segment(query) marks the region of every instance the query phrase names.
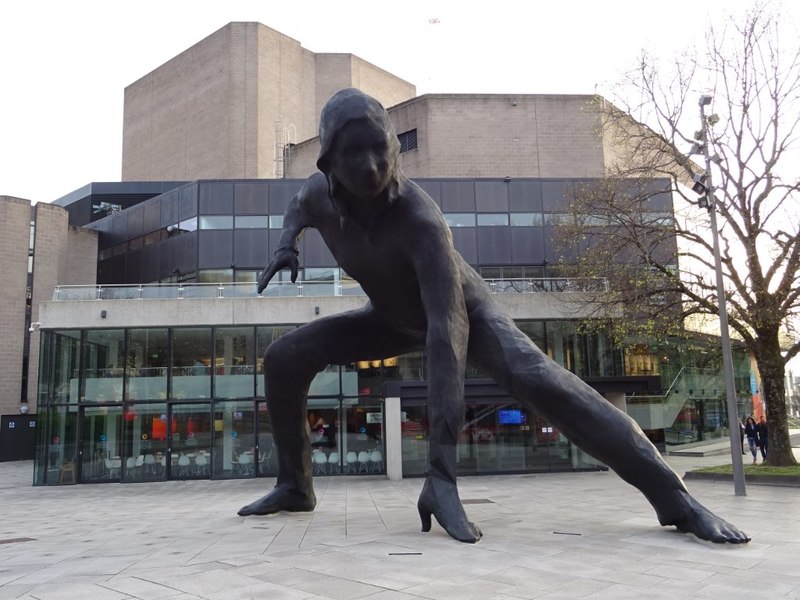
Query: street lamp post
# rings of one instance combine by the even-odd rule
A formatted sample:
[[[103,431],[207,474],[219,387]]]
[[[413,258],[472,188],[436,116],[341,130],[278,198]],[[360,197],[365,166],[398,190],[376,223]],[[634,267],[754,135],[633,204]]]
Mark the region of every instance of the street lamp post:
[[[746,496],[746,491],[741,448],[741,438],[735,391],[733,364],[728,322],[727,307],[723,281],[716,213],[716,202],[711,174],[711,159],[709,151],[710,138],[709,133],[709,122],[704,108],[711,103],[713,97],[709,95],[702,95],[699,102],[702,125],[702,144],[705,163],[705,198],[710,217],[717,290],[717,296],[721,334],[721,344],[724,372],[732,465],[733,471],[735,496]]]

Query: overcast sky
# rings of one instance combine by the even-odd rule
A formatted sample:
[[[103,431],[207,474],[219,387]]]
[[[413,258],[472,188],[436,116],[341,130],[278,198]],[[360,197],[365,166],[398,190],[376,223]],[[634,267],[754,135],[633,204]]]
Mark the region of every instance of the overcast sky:
[[[532,0],[494,0],[487,2],[436,0],[377,1],[255,0],[12,0],[0,2],[0,193],[48,203],[92,181],[120,181],[124,88],[231,21],[258,21],[300,41],[304,47],[314,52],[351,52],[415,84],[419,93],[605,93],[645,47],[670,57],[686,46],[701,45],[707,24],[751,4],[742,0],[673,0],[658,4],[629,0],[536,2]],[[783,2],[783,14],[800,24],[800,1]]]

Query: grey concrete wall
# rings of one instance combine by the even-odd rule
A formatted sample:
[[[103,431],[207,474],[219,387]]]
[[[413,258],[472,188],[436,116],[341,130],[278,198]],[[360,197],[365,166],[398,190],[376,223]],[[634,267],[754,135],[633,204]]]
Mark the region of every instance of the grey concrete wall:
[[[322,317],[358,308],[365,304],[367,297],[351,296],[334,297],[273,298],[260,297],[246,298],[107,300],[71,301],[54,301],[42,303],[39,308],[39,319],[45,329],[72,328],[104,328],[211,325],[301,324]],[[572,319],[590,315],[590,308],[585,308],[585,312],[579,311],[579,303],[570,303],[567,297],[587,297],[582,294],[550,293],[502,294],[493,297],[514,319]],[[100,317],[105,309],[106,317]],[[319,306],[319,315],[314,311]]]
[[[127,87],[124,106],[122,180],[187,180],[211,178],[274,178],[276,171],[276,144],[284,141],[276,131],[280,122],[287,141],[296,142],[316,135],[320,110],[332,93],[344,87],[363,85],[369,92],[388,104],[412,98],[416,92],[413,85],[351,54],[315,54],[303,48],[299,41],[258,23],[235,22],[225,26]]]
[[[408,177],[533,177],[550,178],[573,177],[602,177],[605,173],[605,155],[596,115],[587,109],[591,96],[575,95],[437,95],[421,96],[388,109],[398,134],[417,129],[418,149],[401,154],[401,166]],[[306,177],[316,170],[315,162],[319,151],[319,139],[313,138],[293,148],[287,171],[287,177]]]
[[[0,285],[0,414],[18,414],[22,387],[23,346],[25,337],[25,321],[29,236],[31,216],[31,206],[28,200],[5,196],[0,196],[0,272],[2,272],[2,285]]]

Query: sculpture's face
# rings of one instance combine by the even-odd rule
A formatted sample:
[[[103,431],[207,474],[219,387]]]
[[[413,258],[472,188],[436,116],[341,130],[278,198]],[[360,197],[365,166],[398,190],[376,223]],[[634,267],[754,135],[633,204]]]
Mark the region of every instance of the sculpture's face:
[[[391,151],[386,132],[374,122],[364,119],[348,121],[336,135],[331,154],[331,170],[340,184],[355,196],[366,199],[374,198],[384,191],[391,181]]]

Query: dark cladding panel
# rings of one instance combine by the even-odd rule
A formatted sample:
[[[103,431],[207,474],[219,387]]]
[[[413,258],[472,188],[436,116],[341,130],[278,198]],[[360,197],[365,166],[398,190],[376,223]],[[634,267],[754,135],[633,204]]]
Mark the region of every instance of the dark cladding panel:
[[[143,254],[142,250],[129,251],[126,257],[126,271],[124,283],[131,284],[136,284],[143,283],[142,276],[143,259]]]
[[[143,248],[140,252],[141,267],[140,274],[140,279],[139,283],[158,283],[159,275],[158,245],[151,245]]]
[[[503,265],[511,263],[510,232],[510,228],[499,226],[494,226],[490,227],[478,227],[476,231],[477,235],[478,264],[482,266],[489,265]]]
[[[442,181],[441,188],[442,199],[441,206],[443,212],[475,212],[475,190],[473,181],[456,181],[446,180]]]
[[[144,231],[144,212],[142,206],[137,206],[126,211],[127,215],[127,234],[129,240],[143,235]]]
[[[268,199],[270,186],[264,182],[238,182],[233,184],[234,190],[234,213],[238,215],[265,215],[269,214],[269,208]]]
[[[180,196],[178,214],[178,221],[187,219],[197,215],[197,196],[198,184],[194,183],[183,187],[180,190]]]
[[[289,181],[270,182],[269,195],[269,215],[283,215],[289,202],[295,194],[299,191],[303,184],[303,180],[287,180]]]
[[[543,211],[546,213],[567,213],[572,195],[572,183],[568,180],[546,180],[541,183]]]
[[[180,200],[180,191],[173,191],[158,197],[157,202],[161,208],[161,226],[165,227],[176,224],[180,220],[179,216]]]
[[[97,283],[107,285],[125,283],[126,255],[117,255],[102,261],[98,263],[97,279]]]
[[[237,269],[264,269],[271,257],[269,252],[268,233],[266,229],[256,229],[254,230],[239,230],[234,232],[234,259],[233,263]],[[279,234],[278,230],[274,233]]]
[[[158,202],[149,201],[143,205],[144,211],[144,233],[149,233],[161,228],[160,221],[161,218],[160,203]]]
[[[469,227],[460,227],[451,229],[455,248],[470,265],[474,265],[478,264],[477,259],[477,248],[475,228]]]
[[[184,237],[189,237],[188,236],[179,236],[165,240],[154,246],[158,249],[157,256],[159,267],[159,279],[165,279],[178,274],[178,266],[177,251],[180,240]]]
[[[509,204],[511,212],[542,212],[542,196],[541,185],[539,181],[521,180],[512,180],[509,184]]]
[[[475,181],[475,194],[476,208],[478,212],[488,212],[493,213],[504,212],[508,212],[509,208],[509,184],[504,181],[496,180],[498,181]]]
[[[423,179],[421,180],[414,180],[434,201],[437,205],[441,207],[441,180],[433,180]]]
[[[213,269],[230,268],[233,263],[233,232],[229,230],[209,230],[198,232],[199,255],[198,264],[198,269]]]
[[[192,272],[197,270],[198,266],[198,232],[194,232],[181,235],[175,238],[176,242],[177,268],[181,274]]]
[[[301,252],[303,265],[306,267],[321,267],[334,266],[337,264],[335,260],[316,229],[307,229],[303,237]]]
[[[227,182],[202,182],[197,184],[199,199],[199,214],[208,215],[228,215],[233,214],[233,200],[234,194],[233,187],[233,183]]]
[[[511,264],[520,265],[532,265],[543,264],[545,260],[544,237],[544,231],[542,227],[511,227]]]

